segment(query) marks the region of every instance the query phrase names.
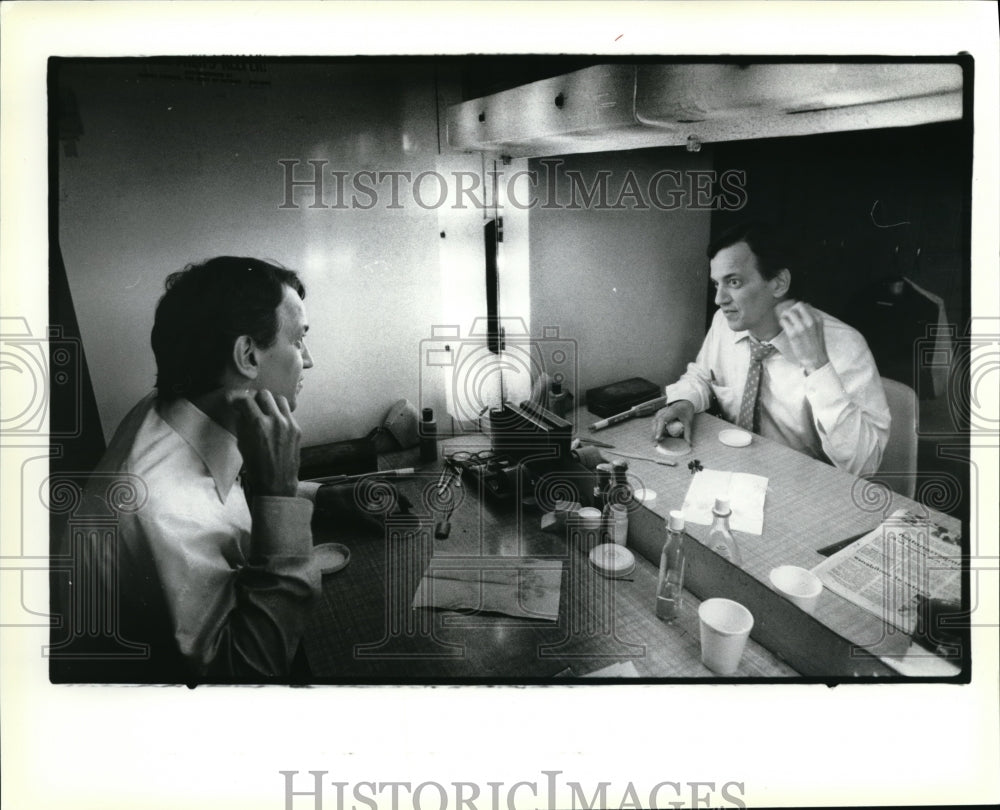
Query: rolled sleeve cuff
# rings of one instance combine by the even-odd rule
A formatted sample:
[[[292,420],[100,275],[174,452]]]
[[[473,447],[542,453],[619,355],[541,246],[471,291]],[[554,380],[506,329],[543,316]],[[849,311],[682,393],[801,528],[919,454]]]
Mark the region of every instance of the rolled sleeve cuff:
[[[312,550],[311,520],[313,512],[313,503],[303,498],[296,497],[258,496],[253,498],[252,509],[252,528],[254,553],[265,557],[276,556],[286,557],[297,556],[310,557]]]
[[[676,383],[666,386],[665,391],[665,395],[669,404],[678,400],[685,400],[689,401],[693,404],[695,412],[702,412],[708,409],[708,403],[702,391],[682,379]]]
[[[837,423],[838,419],[850,402],[850,399],[839,376],[830,362],[809,374],[805,379],[805,392],[813,411],[814,416],[820,424],[827,430]]]
[[[315,502],[317,492],[322,485],[318,482],[310,481],[299,481],[297,488],[296,497],[306,499],[311,502]]]

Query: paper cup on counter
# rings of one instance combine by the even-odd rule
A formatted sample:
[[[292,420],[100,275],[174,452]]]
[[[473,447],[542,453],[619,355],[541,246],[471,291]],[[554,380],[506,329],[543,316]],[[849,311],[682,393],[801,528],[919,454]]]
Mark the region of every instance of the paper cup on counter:
[[[806,612],[812,614],[815,608],[823,589],[822,581],[815,574],[808,570],[797,566],[786,565],[773,568],[769,574],[769,579],[773,588]]]
[[[735,673],[738,667],[754,622],[752,614],[742,605],[732,600],[721,598],[712,598],[701,603],[698,610],[699,616],[701,647],[701,660],[705,666],[720,675],[730,675]]]

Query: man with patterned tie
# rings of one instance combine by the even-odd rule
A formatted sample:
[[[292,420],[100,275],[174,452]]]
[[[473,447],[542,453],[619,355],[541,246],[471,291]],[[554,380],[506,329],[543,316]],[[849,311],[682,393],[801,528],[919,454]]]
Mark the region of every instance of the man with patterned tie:
[[[693,413],[707,410],[714,399],[725,419],[857,475],[876,473],[889,435],[890,415],[877,367],[863,337],[857,331],[829,315],[789,296],[792,278],[784,250],[774,230],[762,223],[748,223],[726,231],[709,246],[710,274],[716,290],[715,303],[719,307],[697,357],[677,382],[666,387],[667,404],[653,419],[653,440],[660,441],[671,422],[681,421],[685,436],[691,437]]]

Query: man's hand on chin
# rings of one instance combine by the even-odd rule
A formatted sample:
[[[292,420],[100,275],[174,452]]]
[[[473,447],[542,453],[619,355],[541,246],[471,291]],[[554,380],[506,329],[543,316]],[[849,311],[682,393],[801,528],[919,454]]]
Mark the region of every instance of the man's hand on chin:
[[[796,360],[807,375],[826,365],[830,361],[826,351],[822,317],[814,309],[804,302],[780,302],[776,308],[776,312],[783,330],[788,337],[790,346]]]

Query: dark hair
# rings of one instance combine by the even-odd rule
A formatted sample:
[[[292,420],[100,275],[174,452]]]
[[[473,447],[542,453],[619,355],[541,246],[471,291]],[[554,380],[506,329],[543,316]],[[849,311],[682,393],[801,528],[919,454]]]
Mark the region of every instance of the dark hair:
[[[305,288],[295,272],[259,259],[223,256],[197,264],[190,264],[183,270],[170,274],[165,283],[166,291],[157,306],[151,340],[157,366],[156,386],[159,399],[167,400],[204,393],[218,386],[236,339],[248,334],[262,349],[274,344],[279,327],[277,309],[284,295],[284,286],[290,286],[301,298],[305,298]]]
[[[711,261],[720,250],[744,241],[757,258],[760,274],[766,281],[774,278],[781,269],[789,268],[790,256],[788,247],[775,228],[768,223],[757,221],[749,221],[727,229],[710,242],[706,255]]]

